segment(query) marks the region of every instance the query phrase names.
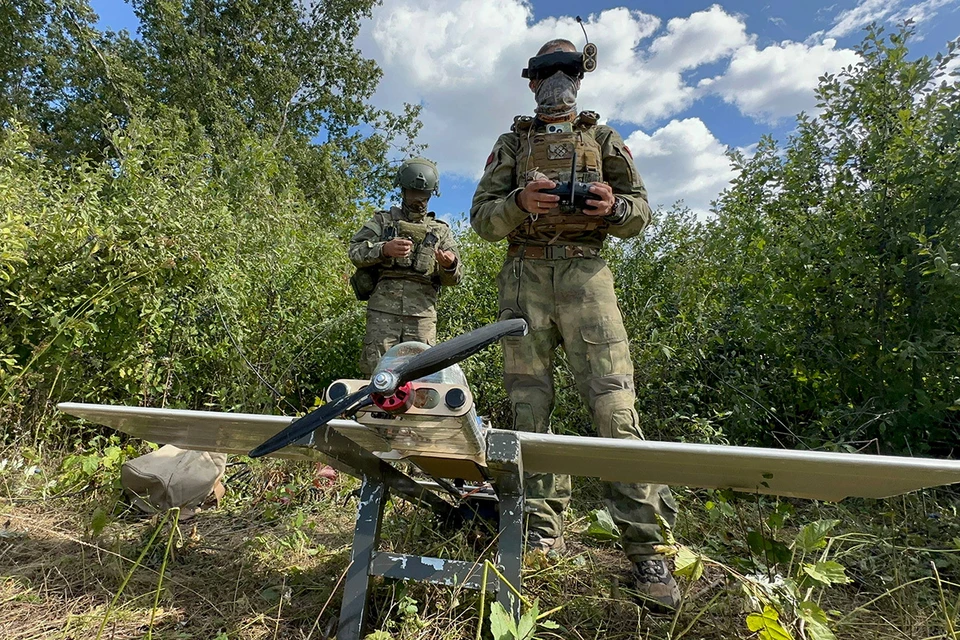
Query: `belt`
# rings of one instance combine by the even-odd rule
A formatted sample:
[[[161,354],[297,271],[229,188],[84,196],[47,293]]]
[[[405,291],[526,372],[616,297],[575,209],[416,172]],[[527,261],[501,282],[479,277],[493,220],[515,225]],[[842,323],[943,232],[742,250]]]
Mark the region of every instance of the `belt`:
[[[510,244],[507,253],[508,257],[520,257],[526,259],[548,259],[593,258],[599,256],[600,252],[598,248],[573,245],[557,245],[531,246],[519,244]]]

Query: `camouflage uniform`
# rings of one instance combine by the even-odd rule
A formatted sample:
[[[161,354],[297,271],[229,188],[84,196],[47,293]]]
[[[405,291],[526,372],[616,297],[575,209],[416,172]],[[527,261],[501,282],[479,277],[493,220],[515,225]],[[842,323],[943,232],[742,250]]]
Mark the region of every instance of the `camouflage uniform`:
[[[436,302],[440,287],[456,285],[462,280],[462,269],[458,248],[448,224],[436,219],[434,212],[427,213],[420,221],[411,221],[398,206],[386,211],[377,212],[350,240],[348,251],[349,258],[357,268],[381,265],[380,279],[368,302],[366,332],[360,365],[364,374],[369,376],[384,353],[391,347],[401,342],[415,340],[431,344],[436,342]],[[393,236],[410,238],[415,244],[410,256],[403,258],[390,258],[382,255],[383,246],[388,238]],[[455,262],[450,269],[443,268],[435,261],[434,248],[453,252],[456,257]]]
[[[499,303],[502,316],[523,316],[531,327],[527,336],[504,339],[504,382],[511,402],[516,430],[547,433],[554,402],[553,368],[556,346],[563,345],[580,394],[587,403],[596,431],[605,438],[642,439],[635,401],[633,364],[611,272],[599,254],[607,234],[626,239],[640,234],[652,218],[646,190],[620,135],[609,126],[597,125],[597,113],[582,112],[572,124],[572,133],[547,133],[543,125],[529,117],[517,117],[510,133],[500,136],[491,153],[472,202],[471,223],[477,234],[489,241],[509,240],[508,257],[498,277]],[[677,511],[668,486],[608,482],[605,487],[605,504],[622,533],[621,542],[628,557],[635,562],[656,556],[653,546],[662,540],[655,513],[672,525]],[[578,181],[608,183],[622,203],[617,216],[597,217],[577,212],[561,213],[557,207],[537,217],[522,210],[515,198],[528,181],[544,177],[559,181],[568,181],[573,149],[578,153]],[[552,539],[562,534],[562,513],[570,500],[570,477],[533,473],[526,478],[528,527]]]

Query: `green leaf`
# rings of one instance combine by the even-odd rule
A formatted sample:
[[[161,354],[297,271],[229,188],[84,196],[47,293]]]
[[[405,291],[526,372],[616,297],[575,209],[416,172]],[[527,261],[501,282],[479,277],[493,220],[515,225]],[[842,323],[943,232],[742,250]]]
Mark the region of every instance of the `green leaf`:
[[[90,529],[93,536],[99,536],[109,522],[108,514],[102,507],[98,507],[94,512],[91,520]]]
[[[798,534],[795,541],[795,546],[805,553],[809,553],[826,546],[827,537],[829,533],[840,521],[838,520],[820,520],[804,526]]]
[[[604,509],[592,511],[589,515],[590,524],[585,533],[592,538],[600,540],[618,540],[620,536],[619,530],[613,521],[609,513]]]
[[[100,462],[100,458],[95,455],[89,455],[81,457],[81,469],[86,476],[93,476],[99,468]]]
[[[285,587],[279,585],[275,586],[269,587],[260,592],[260,596],[265,600],[272,603],[277,603],[281,601],[281,599],[288,602],[291,600],[292,590],[290,587]]]
[[[489,617],[490,621],[490,630],[494,640],[519,640],[519,635],[517,626],[512,617],[499,602],[494,602],[491,606]]]
[[[686,546],[681,546],[674,559],[675,565],[675,574],[686,577],[693,581],[699,580],[702,576],[704,571],[704,566],[703,557]]]
[[[810,601],[805,601],[800,604],[799,615],[806,623],[806,632],[810,640],[837,640],[836,637],[827,625],[828,620],[826,614],[817,604]]]
[[[775,609],[767,605],[764,609],[763,613],[753,613],[748,615],[746,621],[749,630],[755,632],[759,632],[758,636],[760,640],[793,640],[791,634],[779,624],[779,615]]]
[[[664,546],[672,546],[676,544],[676,541],[669,523],[657,512],[655,516],[661,531],[662,538],[664,542]]]
[[[813,565],[809,564],[802,565],[802,569],[808,576],[821,585],[828,586],[832,584],[845,584],[851,581],[846,575],[844,566],[834,561],[826,561],[824,562],[819,562]]]
[[[519,640],[531,640],[534,635],[536,627],[536,620],[538,613],[538,604],[535,600],[533,604],[521,617],[518,626],[517,636]]]
[[[755,530],[748,531],[747,540],[748,546],[754,554],[758,556],[758,559],[769,565],[774,565],[789,562],[792,556],[790,549],[782,543],[774,539],[764,536],[759,532]]]
[[[121,458],[122,450],[116,446],[111,446],[104,449],[104,454],[102,458],[102,462],[105,469],[111,469],[115,468],[116,464]]]

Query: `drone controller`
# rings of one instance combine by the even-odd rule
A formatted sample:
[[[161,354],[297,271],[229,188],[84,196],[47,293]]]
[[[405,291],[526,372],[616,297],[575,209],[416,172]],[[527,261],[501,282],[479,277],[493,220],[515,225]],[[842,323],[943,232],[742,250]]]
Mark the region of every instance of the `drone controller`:
[[[575,150],[572,159],[571,173],[569,182],[560,184],[550,189],[542,189],[538,191],[541,193],[556,195],[560,198],[558,205],[562,208],[571,209],[589,209],[596,208],[587,204],[587,200],[598,200],[599,196],[590,192],[590,183],[586,183],[577,181],[577,154]]]

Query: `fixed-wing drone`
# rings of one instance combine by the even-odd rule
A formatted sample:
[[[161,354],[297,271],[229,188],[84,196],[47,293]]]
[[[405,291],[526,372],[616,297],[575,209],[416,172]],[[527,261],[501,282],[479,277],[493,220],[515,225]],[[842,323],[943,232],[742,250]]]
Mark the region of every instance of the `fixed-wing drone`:
[[[453,519],[469,493],[497,501],[499,520],[495,563],[502,578],[519,590],[523,547],[523,472],[592,476],[611,481],[659,483],[836,501],[848,497],[882,498],[923,488],[960,482],[960,461],[646,441],[631,441],[495,430],[478,417],[466,379],[457,363],[505,336],[525,334],[528,325],[520,318],[493,323],[430,348],[420,343],[401,343],[385,354],[371,380],[337,380],[326,389],[326,404],[300,418],[279,416],[61,403],[60,410],[145,439],[203,451],[323,459],[338,469],[362,479],[350,566],[345,581],[338,640],[361,639],[371,575],[496,591],[503,606],[518,617],[520,604],[499,581],[483,584],[477,563],[377,552],[382,518],[388,492]],[[396,459],[411,462],[432,480],[415,480],[392,464]],[[492,492],[476,494],[477,483],[489,483]]]

